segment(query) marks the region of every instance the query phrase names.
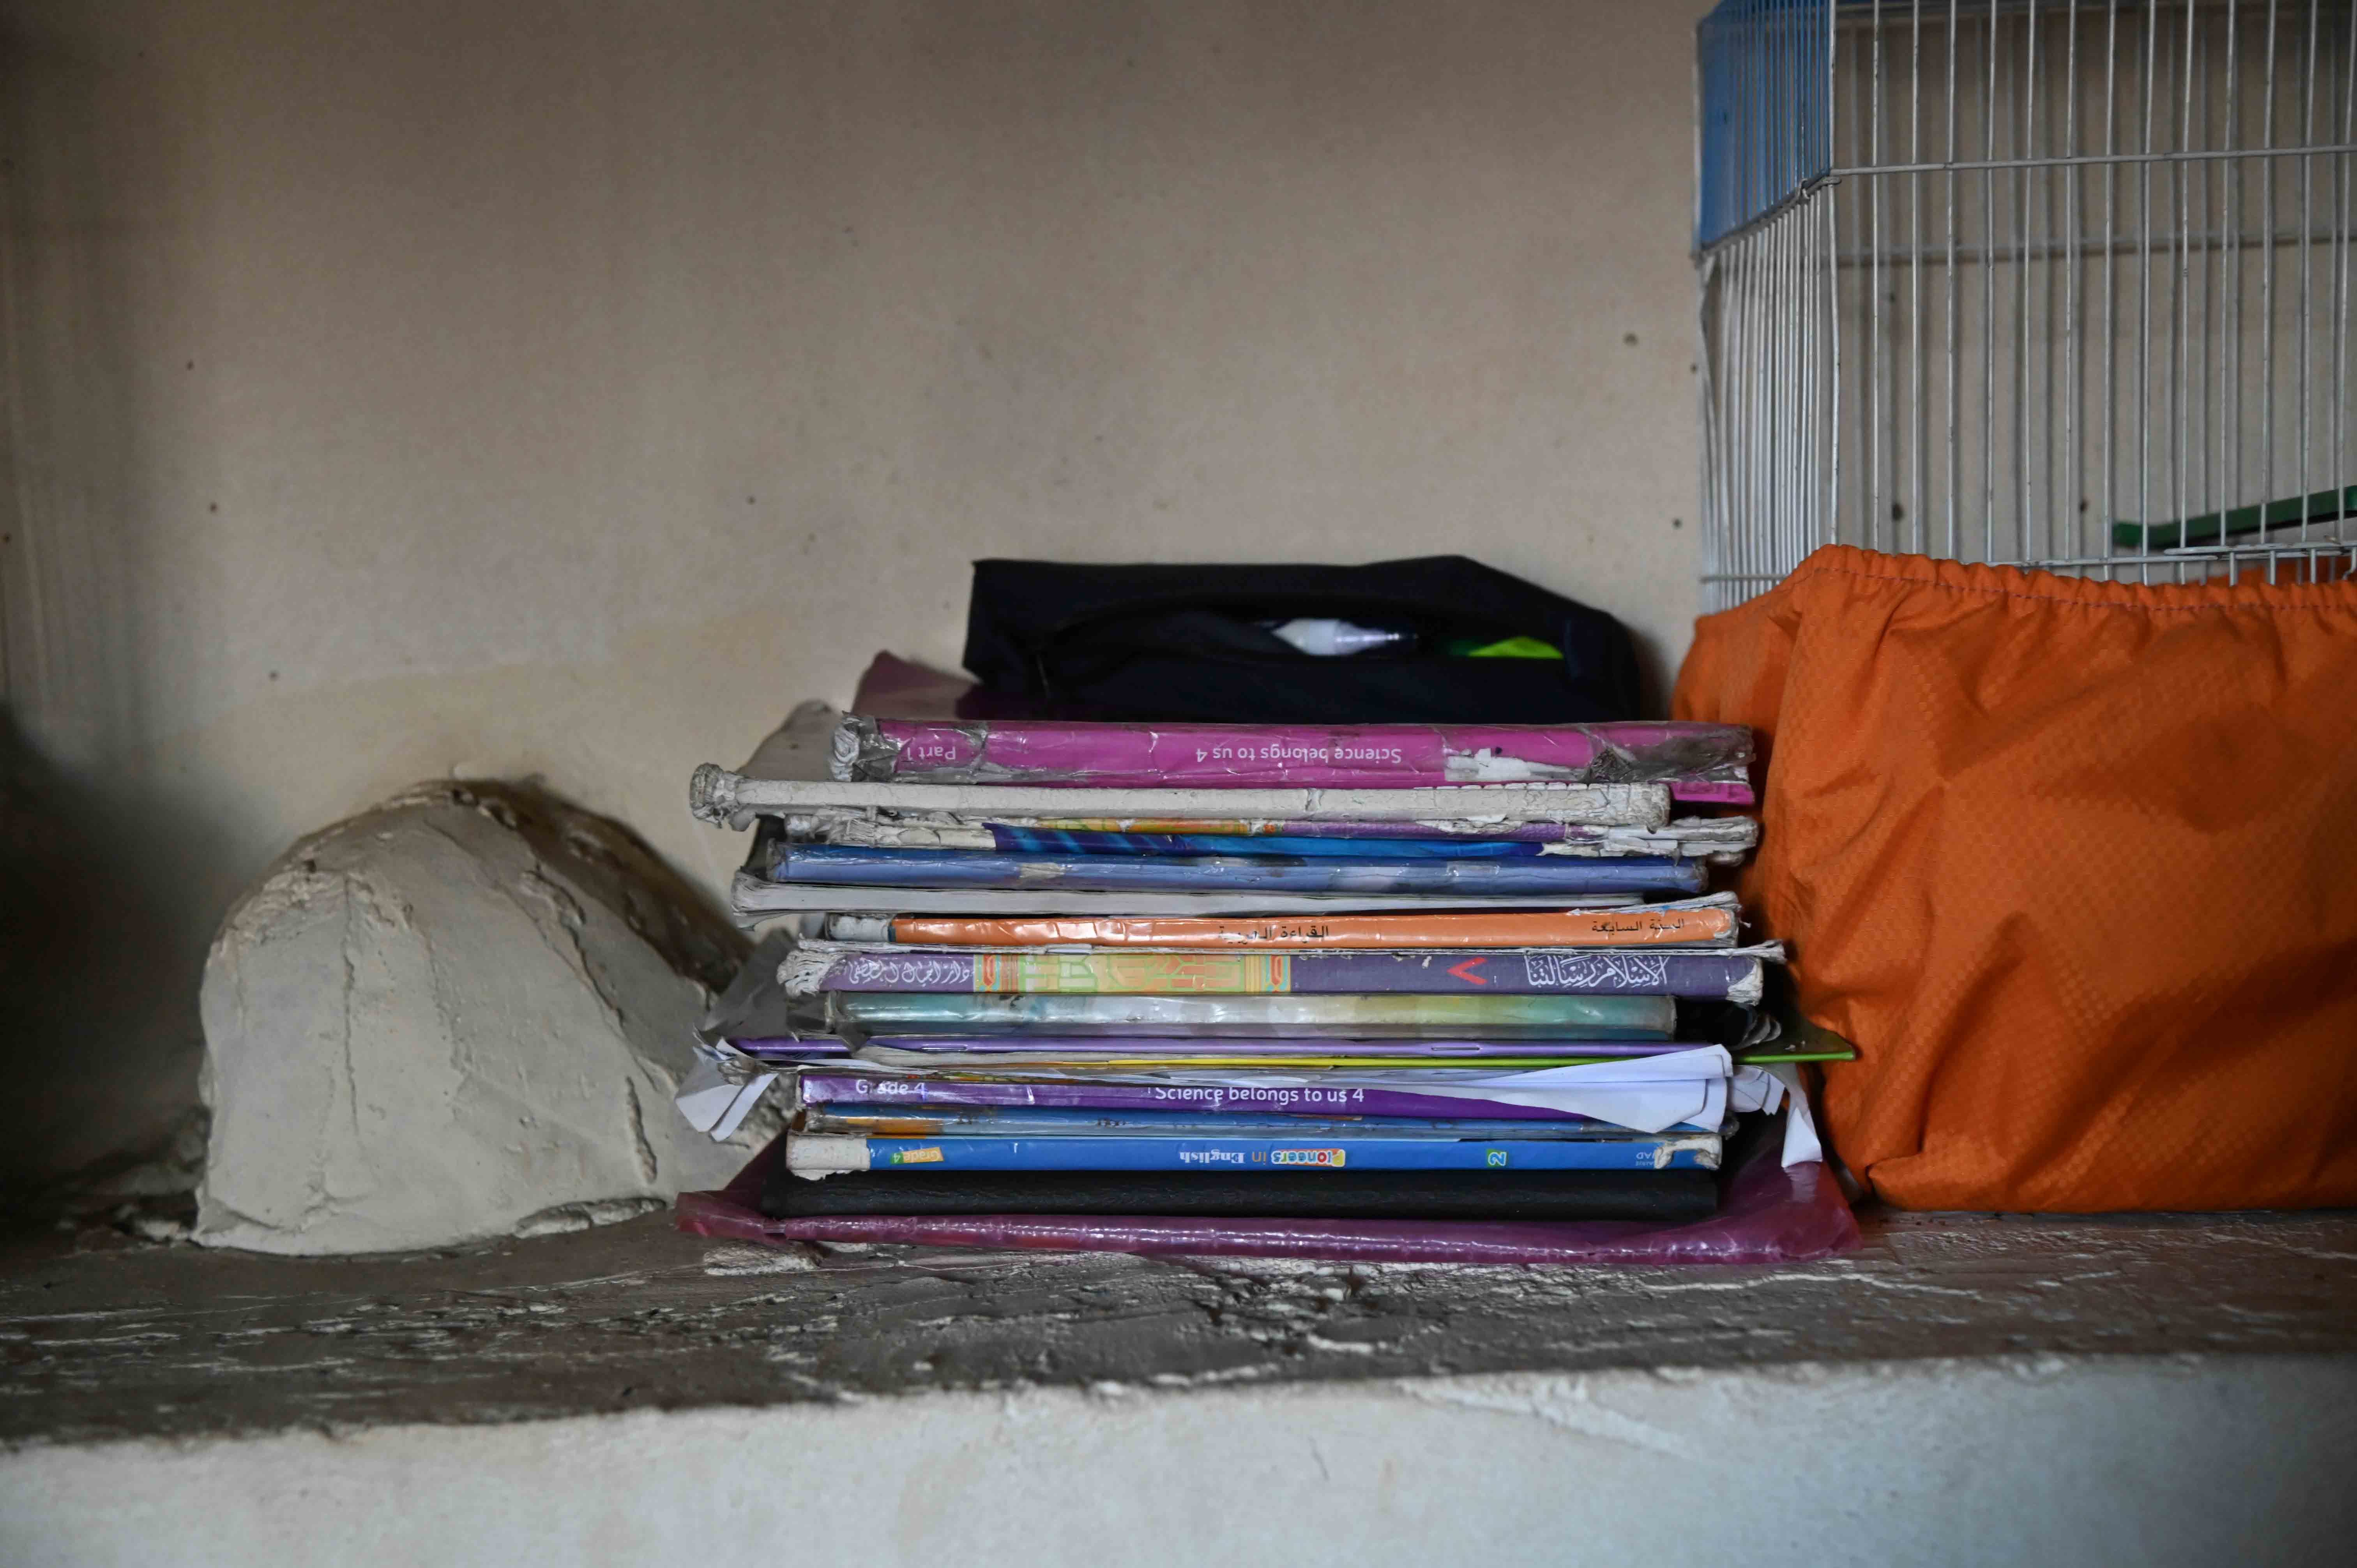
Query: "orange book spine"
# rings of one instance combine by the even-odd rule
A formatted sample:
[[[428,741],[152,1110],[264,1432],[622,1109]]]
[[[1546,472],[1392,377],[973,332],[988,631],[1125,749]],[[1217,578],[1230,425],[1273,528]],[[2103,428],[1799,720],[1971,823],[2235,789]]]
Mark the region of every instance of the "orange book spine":
[[[1736,936],[1737,915],[1731,908],[1685,908],[1274,918],[988,918],[904,916],[894,918],[891,930],[897,942],[956,947],[1012,947],[1072,945],[1196,948],[1381,949],[1656,946],[1727,942]]]

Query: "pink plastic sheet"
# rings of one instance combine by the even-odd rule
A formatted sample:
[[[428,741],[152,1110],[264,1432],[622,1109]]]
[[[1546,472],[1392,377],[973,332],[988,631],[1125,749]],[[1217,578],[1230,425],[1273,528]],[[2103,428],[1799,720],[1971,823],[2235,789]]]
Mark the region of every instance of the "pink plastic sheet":
[[[1314,725],[1097,724],[1043,721],[921,721],[854,714],[844,719],[834,736],[831,769],[838,779],[876,782],[1007,783],[1125,788],[1401,788],[1525,781],[1666,784],[1678,800],[1750,805],[1751,732],[1739,726],[1666,723],[1618,723],[1584,725]]]
[[[974,681],[901,659],[887,651],[879,651],[861,676],[855,693],[852,712],[902,719],[925,720],[955,718],[960,699],[975,688]]]
[[[1396,1220],[1323,1221],[1051,1216],[876,1217],[779,1219],[762,1216],[756,1208],[764,1175],[777,1155],[772,1144],[722,1191],[682,1194],[677,1204],[677,1227],[690,1234],[776,1245],[802,1242],[914,1244],[980,1249],[1298,1258],[1340,1262],[1652,1265],[1688,1263],[1756,1264],[1800,1262],[1834,1255],[1857,1245],[1858,1227],[1829,1169],[1819,1164],[1781,1166],[1773,1138],[1763,1140],[1729,1178],[1719,1212],[1705,1221],[1665,1227],[1633,1221],[1484,1223]]]

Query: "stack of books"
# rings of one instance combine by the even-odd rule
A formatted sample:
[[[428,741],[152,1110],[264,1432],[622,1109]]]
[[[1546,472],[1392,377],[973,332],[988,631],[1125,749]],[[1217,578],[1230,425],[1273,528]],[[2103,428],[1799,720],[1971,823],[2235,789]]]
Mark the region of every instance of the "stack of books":
[[[1758,842],[1749,790],[1749,733],[1727,726],[1656,724],[1466,728],[1016,724],[840,718],[821,736],[806,712],[802,731],[739,774],[700,768],[693,790],[700,816],[759,830],[733,891],[740,916],[786,919],[716,1013],[707,1048],[716,1071],[682,1106],[721,1133],[774,1084],[790,1095],[788,1132],[761,1191],[769,1216],[1028,1214],[1433,1219],[1690,1219],[1710,1214],[1736,1114],[1780,1098],[1748,1061],[1780,1050],[1760,1004],[1772,946],[1745,946],[1734,897],[1706,892],[1711,867],[1737,863]]]

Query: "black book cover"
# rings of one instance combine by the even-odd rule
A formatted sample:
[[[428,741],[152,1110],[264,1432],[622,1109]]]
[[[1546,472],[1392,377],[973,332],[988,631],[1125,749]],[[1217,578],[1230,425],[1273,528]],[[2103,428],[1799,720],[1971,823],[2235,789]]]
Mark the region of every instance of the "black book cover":
[[[1621,1219],[1666,1224],[1701,1220],[1715,1212],[1719,1193],[1714,1173],[1703,1171],[1172,1172],[848,1172],[814,1180],[791,1175],[780,1156],[765,1180],[759,1208],[766,1217],[784,1219],[869,1215],[1036,1214],[1266,1219],[1544,1221]]]

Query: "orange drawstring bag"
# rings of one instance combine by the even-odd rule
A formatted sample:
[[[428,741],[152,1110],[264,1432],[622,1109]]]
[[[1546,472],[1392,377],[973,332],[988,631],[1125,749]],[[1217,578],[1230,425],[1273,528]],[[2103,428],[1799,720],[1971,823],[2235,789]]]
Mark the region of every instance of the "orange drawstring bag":
[[[2084,1210],[2357,1205],[2357,581],[2139,586],[1828,546],[1760,598],[1700,620],[1673,703],[1677,718],[1750,725],[1761,733],[1765,761],[1762,844],[1742,888],[1769,934],[1788,940],[1802,1011],[1856,1043],[1860,1059],[1824,1070],[1824,1119],[1834,1152],[1882,1198],[1910,1208]]]

